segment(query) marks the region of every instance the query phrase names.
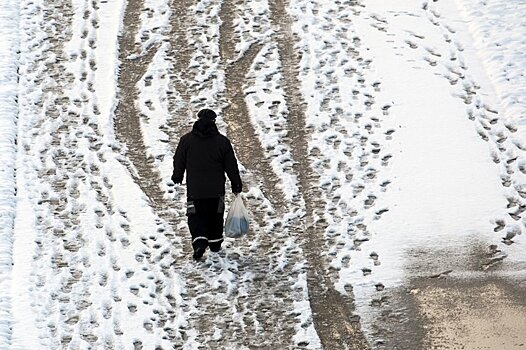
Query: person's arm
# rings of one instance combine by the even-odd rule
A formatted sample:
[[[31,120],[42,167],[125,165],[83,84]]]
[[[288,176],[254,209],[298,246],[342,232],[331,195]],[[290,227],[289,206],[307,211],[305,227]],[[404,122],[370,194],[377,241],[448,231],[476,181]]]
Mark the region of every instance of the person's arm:
[[[227,150],[225,155],[224,162],[225,171],[231,183],[232,192],[238,194],[236,193],[241,193],[242,189],[242,183],[239,172],[237,161],[232,146],[230,142],[228,142]]]
[[[173,173],[171,177],[172,181],[176,184],[181,184],[184,177],[184,173],[186,169],[186,151],[185,142],[184,138],[181,138],[176,150],[173,160],[173,169],[174,167]]]

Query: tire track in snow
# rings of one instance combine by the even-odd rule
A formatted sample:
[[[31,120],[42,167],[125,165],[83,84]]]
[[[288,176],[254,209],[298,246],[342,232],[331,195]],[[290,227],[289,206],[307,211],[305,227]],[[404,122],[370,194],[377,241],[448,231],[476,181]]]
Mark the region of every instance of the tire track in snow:
[[[137,168],[138,176],[135,180],[150,199],[157,214],[175,230],[180,230],[183,200],[176,196],[176,213],[170,210],[173,205],[164,194],[160,185],[162,180],[154,167],[154,160],[147,154],[144,141],[140,134],[141,127],[140,112],[136,107],[136,103],[139,99],[139,92],[136,85],[146,74],[154,56],[159,49],[161,44],[147,48],[147,52],[139,53],[135,37],[140,25],[139,15],[144,5],[144,1],[129,1],[124,21],[124,34],[120,43],[121,47],[120,55],[122,64],[119,82],[122,94],[117,113],[116,127],[120,138],[130,145],[127,154],[132,162],[132,166]],[[162,268],[163,277],[157,281],[154,295],[160,292],[167,297],[163,301],[165,307],[156,323],[147,322],[144,326],[148,329],[162,329],[163,339],[167,339],[177,346],[194,342],[197,336],[194,330],[188,328],[187,320],[193,318],[195,299],[198,295],[197,288],[205,284],[195,273],[193,264],[185,261],[180,262],[176,260],[170,264],[163,263]],[[160,234],[164,235],[169,244],[174,244],[174,231],[167,229],[159,222],[158,235],[144,234],[141,239],[146,249],[136,257],[145,265],[143,269],[154,266],[167,257],[174,255],[170,247],[162,249],[163,243],[157,240]],[[172,271],[174,266],[178,266],[178,271],[183,279],[180,283],[183,289],[181,297],[172,294],[162,279],[174,279]],[[189,98],[190,91],[187,84],[188,74],[182,72],[175,82],[176,88],[183,98]],[[174,59],[176,68],[184,70],[189,61],[190,47],[168,58]],[[173,45],[184,44],[183,32],[190,24],[181,21],[175,28],[176,36],[169,42]],[[172,119],[166,131],[172,138],[171,142],[175,141],[174,134],[178,134],[182,129],[177,120]],[[191,3],[176,3],[174,14],[184,16],[178,20],[190,19],[183,11],[183,7]],[[182,249],[186,257],[191,256],[191,246],[186,239]],[[173,111],[173,101],[170,99],[170,112],[177,113],[185,109],[185,100],[182,107]],[[144,344],[139,341],[136,346],[139,350]],[[180,50],[178,46],[172,46],[172,50]],[[187,6],[184,11],[189,11]],[[186,229],[182,233],[187,234]],[[140,289],[135,289],[134,293]]]
[[[190,86],[193,76],[189,69],[193,51],[187,40],[187,33],[193,20],[189,14],[190,7],[195,5],[195,0],[181,0],[172,2],[172,6],[173,14],[171,23],[173,23],[170,38],[171,49],[170,56],[173,60],[174,66],[171,79],[174,80],[174,86],[179,95],[177,97],[172,94],[170,95],[169,109],[172,119],[169,124],[172,130],[168,131],[173,149],[177,146],[176,142],[180,136],[184,133],[184,128],[190,126],[192,121],[192,114],[190,101],[192,93]]]
[[[280,222],[276,225],[271,223],[288,211],[292,206],[286,202],[278,186],[280,181],[269,163],[250,119],[244,91],[240,86],[246,85],[246,78],[256,58],[264,47],[263,43],[255,42],[238,58],[235,50],[236,36],[233,24],[235,10],[230,2],[224,1],[219,18],[223,21],[220,37],[220,50],[225,71],[225,93],[228,105],[225,109],[224,118],[228,125],[229,133],[235,145],[241,161],[255,176],[255,180],[262,183],[262,192],[276,211],[269,216],[256,218],[261,228],[254,231],[269,231],[258,243],[259,249],[251,254],[263,255],[257,260],[262,262],[251,268],[259,274],[265,271],[274,271],[278,272],[262,280],[256,279],[251,285],[253,302],[247,303],[249,312],[254,314],[257,321],[267,323],[266,327],[273,327],[273,337],[262,339],[263,344],[291,344],[294,331],[294,318],[288,310],[297,299],[301,300],[298,291],[294,291],[293,282],[299,279],[294,277],[303,272],[302,268],[286,272],[291,267],[299,264],[298,247],[287,237],[290,229],[289,224]],[[280,259],[289,260],[284,271]],[[253,213],[262,213],[265,211],[253,208]],[[257,297],[262,290],[269,291]],[[302,347],[307,346],[309,342],[298,345]],[[275,324],[280,324],[280,328],[275,328]],[[270,316],[269,310],[273,310]]]
[[[153,206],[157,209],[166,208],[164,201],[164,194],[159,185],[162,181],[153,166],[153,159],[146,154],[144,142],[141,136],[140,113],[136,106],[138,91],[136,85],[146,72],[149,64],[158,48],[151,48],[145,53],[138,52],[135,41],[140,22],[139,18],[144,0],[130,0],[127,5],[123,23],[123,34],[119,41],[120,45],[119,56],[121,64],[118,85],[120,89],[120,98],[115,113],[115,125],[117,136],[127,147],[127,154],[131,161],[130,172],[134,175],[136,181],[151,201]]]
[[[303,247],[309,265],[308,276],[308,284],[309,298],[314,320],[315,327],[324,347],[329,349],[336,348],[342,348],[363,349],[369,347],[360,329],[359,323],[353,321],[353,313],[352,300],[336,291],[327,271],[327,267],[324,260],[319,253],[319,242],[323,240],[323,234],[327,226],[322,218],[324,205],[321,200],[321,192],[317,187],[319,180],[318,176],[313,172],[309,159],[307,126],[305,120],[305,104],[300,90],[298,54],[294,45],[297,41],[291,31],[292,20],[287,14],[286,3],[280,0],[271,0],[270,5],[273,23],[280,29],[276,39],[284,70],[285,84],[284,88],[289,109],[289,129],[292,146],[293,157],[296,161],[294,168],[299,180],[300,191],[304,197],[307,215],[306,220],[298,229],[298,235],[304,233],[306,237]]]
[[[229,134],[236,147],[241,162],[257,175],[258,181],[263,182],[262,191],[275,208],[286,208],[283,197],[276,189],[279,182],[271,166],[267,163],[258,138],[250,122],[248,109],[244,100],[244,91],[239,87],[244,81],[252,63],[263,45],[259,44],[252,45],[240,58],[234,61],[236,56],[235,45],[235,32],[233,24],[233,16],[235,12],[230,2],[225,1],[221,9],[220,16],[223,22],[220,31],[220,52],[225,68],[225,93],[228,104],[224,111],[224,118],[228,125]]]

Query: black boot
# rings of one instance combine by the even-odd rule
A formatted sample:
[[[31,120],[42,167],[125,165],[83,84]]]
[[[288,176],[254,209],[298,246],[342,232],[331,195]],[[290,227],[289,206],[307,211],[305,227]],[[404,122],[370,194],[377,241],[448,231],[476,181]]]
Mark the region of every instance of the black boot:
[[[206,248],[205,246],[198,246],[194,251],[193,255],[193,259],[197,261],[201,260],[205,252]]]

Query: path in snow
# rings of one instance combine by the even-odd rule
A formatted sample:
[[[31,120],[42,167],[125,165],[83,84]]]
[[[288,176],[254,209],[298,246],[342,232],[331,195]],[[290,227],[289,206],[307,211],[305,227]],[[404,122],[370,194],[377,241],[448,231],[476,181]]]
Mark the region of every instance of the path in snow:
[[[170,221],[184,241],[184,256],[177,256],[173,268],[180,272],[184,288],[181,294],[181,304],[172,306],[182,308],[187,323],[179,329],[179,339],[188,345],[204,344],[214,347],[230,346],[240,342],[237,335],[243,332],[252,336],[241,341],[247,346],[267,346],[296,342],[300,347],[315,346],[304,339],[292,340],[297,331],[299,317],[305,318],[303,310],[296,311],[304,299],[305,288],[301,281],[304,270],[300,249],[289,234],[289,225],[279,217],[285,214],[277,203],[282,202],[282,194],[276,195],[274,184],[264,186],[261,192],[255,187],[253,176],[259,181],[265,182],[276,177],[263,162],[266,157],[262,152],[248,120],[240,123],[238,118],[248,116],[247,112],[232,115],[227,106],[222,119],[231,131],[241,161],[247,168],[246,181],[248,204],[256,214],[253,230],[260,233],[251,240],[238,242],[234,248],[226,241],[227,252],[210,256],[203,264],[196,264],[189,259],[191,251],[184,213],[184,194],[181,188],[167,189],[175,194],[173,203],[158,198],[154,200],[159,214]],[[183,44],[189,50],[181,52],[169,49],[166,59],[173,63],[171,79],[173,83],[167,85],[169,100],[170,117],[161,128],[171,138],[170,145],[175,148],[178,137],[189,128],[197,110],[212,103],[220,112],[221,95],[213,99],[215,86],[225,70],[225,101],[241,100],[240,108],[244,108],[242,84],[258,51],[253,50],[234,62],[227,62],[225,49],[222,57],[214,54],[215,50],[221,48],[217,36],[213,34],[207,39],[200,35],[204,27],[213,32],[219,28],[219,21],[212,16],[219,8],[220,2],[196,2],[183,9],[176,4],[171,15],[177,16],[177,27],[169,31],[179,33],[174,40],[170,40],[171,45]],[[129,64],[124,64],[121,73],[123,96],[130,96],[127,113],[121,113],[119,124],[126,130],[132,121],[142,120],[142,126],[135,126],[121,133],[124,142],[134,148],[138,156],[130,157],[134,165],[149,152],[158,152],[155,148],[146,149],[136,129],[141,127],[148,132],[152,128],[148,124],[157,108],[166,106],[141,97],[152,84],[164,78],[157,67],[147,63],[163,49],[154,42],[143,54],[146,59],[133,56]],[[134,41],[138,12],[132,7],[125,17],[125,24],[129,23],[129,30],[123,40],[121,57],[125,61],[132,51],[127,49]],[[148,193],[155,193],[164,185],[142,166],[136,179]],[[138,48],[147,41],[150,33],[144,33],[134,45]],[[220,13],[234,13],[234,9],[226,5]],[[224,26],[220,34],[235,37]],[[132,100],[148,108],[134,109]],[[306,318],[301,325],[308,331],[310,322]],[[247,156],[245,150],[256,152],[255,156]],[[144,84],[141,91],[137,91],[136,85]],[[236,138],[247,137],[246,144]],[[175,207],[175,212],[170,212],[166,207]],[[171,159],[165,154],[164,158],[168,163]],[[169,172],[163,172],[164,177],[169,178]],[[149,189],[151,183],[158,189]],[[186,32],[186,38],[182,37],[181,32]],[[255,147],[246,147],[251,142]],[[131,2],[128,6],[139,6]],[[136,74],[141,66],[143,71]]]

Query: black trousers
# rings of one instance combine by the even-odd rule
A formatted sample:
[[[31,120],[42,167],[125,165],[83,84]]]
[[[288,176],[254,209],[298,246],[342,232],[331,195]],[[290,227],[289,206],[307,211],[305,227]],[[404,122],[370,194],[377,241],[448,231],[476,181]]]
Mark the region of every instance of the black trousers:
[[[188,223],[192,239],[192,244],[194,251],[199,247],[210,247],[210,250],[216,252],[220,250],[223,239],[223,220],[225,207],[224,202],[224,197],[216,198],[194,199],[189,198],[187,202],[187,209]]]

